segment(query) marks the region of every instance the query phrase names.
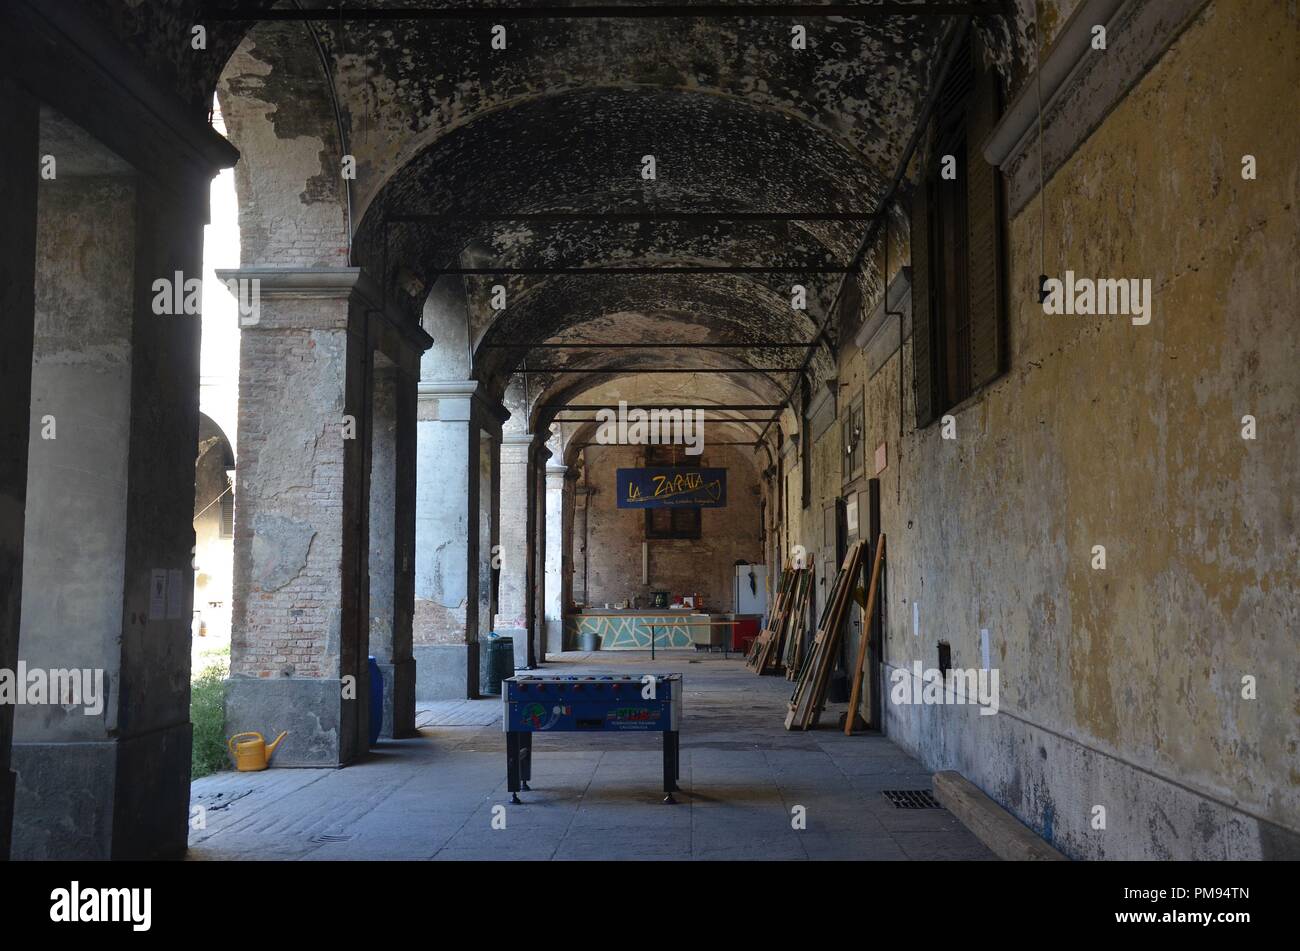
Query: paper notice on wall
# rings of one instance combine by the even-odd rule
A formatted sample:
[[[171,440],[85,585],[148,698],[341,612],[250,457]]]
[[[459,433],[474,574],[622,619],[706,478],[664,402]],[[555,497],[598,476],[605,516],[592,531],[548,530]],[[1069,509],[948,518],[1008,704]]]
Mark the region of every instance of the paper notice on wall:
[[[919,637],[919,602],[913,601],[913,635]]]
[[[980,633],[981,645],[981,654],[982,666],[985,671],[990,670],[990,642],[989,631],[986,629],[981,629]]]
[[[149,620],[160,620],[165,618],[167,598],[167,571],[163,569],[151,569],[149,612],[148,616]]]
[[[167,602],[166,615],[167,619],[180,619],[183,615],[183,599],[182,572],[178,569],[172,569],[167,571]]]

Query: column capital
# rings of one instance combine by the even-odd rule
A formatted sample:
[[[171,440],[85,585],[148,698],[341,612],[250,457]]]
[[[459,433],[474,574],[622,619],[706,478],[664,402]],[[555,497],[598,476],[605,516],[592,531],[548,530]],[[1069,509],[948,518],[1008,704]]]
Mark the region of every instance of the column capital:
[[[467,398],[478,396],[479,382],[475,380],[443,381],[429,381],[421,380],[418,384],[418,392],[421,399],[434,399],[462,397]]]
[[[221,281],[256,282],[256,299],[287,300],[351,300],[354,294],[370,313],[380,315],[418,354],[432,346],[433,340],[425,331],[393,305],[385,306],[382,291],[368,273],[361,267],[293,267],[253,266],[234,269],[219,269],[215,272]],[[276,319],[263,321],[260,312],[253,317],[240,317],[241,329],[285,329],[303,324],[302,315],[286,319],[284,315],[276,315]]]
[[[347,298],[355,288],[360,289],[371,282],[364,277],[361,267],[299,267],[252,266],[232,269],[219,269],[215,272],[220,280],[258,280],[261,294],[269,298],[326,299]]]
[[[472,380],[436,381],[420,380],[417,385],[418,401],[423,402],[436,401],[439,405],[438,420],[468,420],[475,411],[484,414],[499,426],[510,418],[510,413],[501,403],[487,398],[483,394],[479,381]],[[452,412],[441,412],[442,407],[447,407]],[[421,412],[421,420],[426,416]]]

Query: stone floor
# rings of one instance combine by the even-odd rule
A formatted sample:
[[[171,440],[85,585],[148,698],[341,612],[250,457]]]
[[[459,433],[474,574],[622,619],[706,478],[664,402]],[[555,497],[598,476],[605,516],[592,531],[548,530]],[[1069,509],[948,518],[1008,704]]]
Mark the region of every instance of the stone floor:
[[[782,677],[756,677],[736,658],[674,651],[651,662],[647,652],[552,655],[546,669],[557,672],[682,672],[685,681],[679,803],[662,804],[660,736],[562,734],[534,739],[533,780],[522,805],[508,805],[499,700],[453,701],[420,707],[420,738],[382,742],[365,762],[343,769],[272,769],[258,774],[220,773],[192,783],[192,805],[205,805],[206,829],[191,832],[191,859],[639,859],[959,859],[993,859],[993,855],[945,809],[898,810],[881,794],[884,789],[930,789],[930,773],[882,736],[845,736],[833,727],[838,711],[829,708],[822,728],[806,733],[784,731],[782,718],[791,687]],[[805,806],[806,830],[792,829],[794,807]],[[494,806],[505,805],[505,829],[493,829]]]

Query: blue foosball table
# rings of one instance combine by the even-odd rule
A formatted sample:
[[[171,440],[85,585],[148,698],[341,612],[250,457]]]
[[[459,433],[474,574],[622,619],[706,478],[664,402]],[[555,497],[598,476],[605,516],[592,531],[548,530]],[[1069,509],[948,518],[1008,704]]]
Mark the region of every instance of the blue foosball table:
[[[680,772],[679,736],[682,696],[681,674],[660,675],[519,675],[503,680],[503,722],[507,743],[507,779],[512,802],[519,804],[518,791],[530,789],[532,736],[536,733],[635,733],[658,732],[663,734],[663,781],[666,803],[673,803]]]

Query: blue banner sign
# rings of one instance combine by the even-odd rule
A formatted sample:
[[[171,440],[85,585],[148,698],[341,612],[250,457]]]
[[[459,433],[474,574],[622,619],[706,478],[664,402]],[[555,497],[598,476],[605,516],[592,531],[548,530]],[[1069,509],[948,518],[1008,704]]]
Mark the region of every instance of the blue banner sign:
[[[617,507],[636,509],[683,506],[706,507],[726,507],[726,468],[676,467],[647,467],[643,468],[619,468],[616,473]]]

